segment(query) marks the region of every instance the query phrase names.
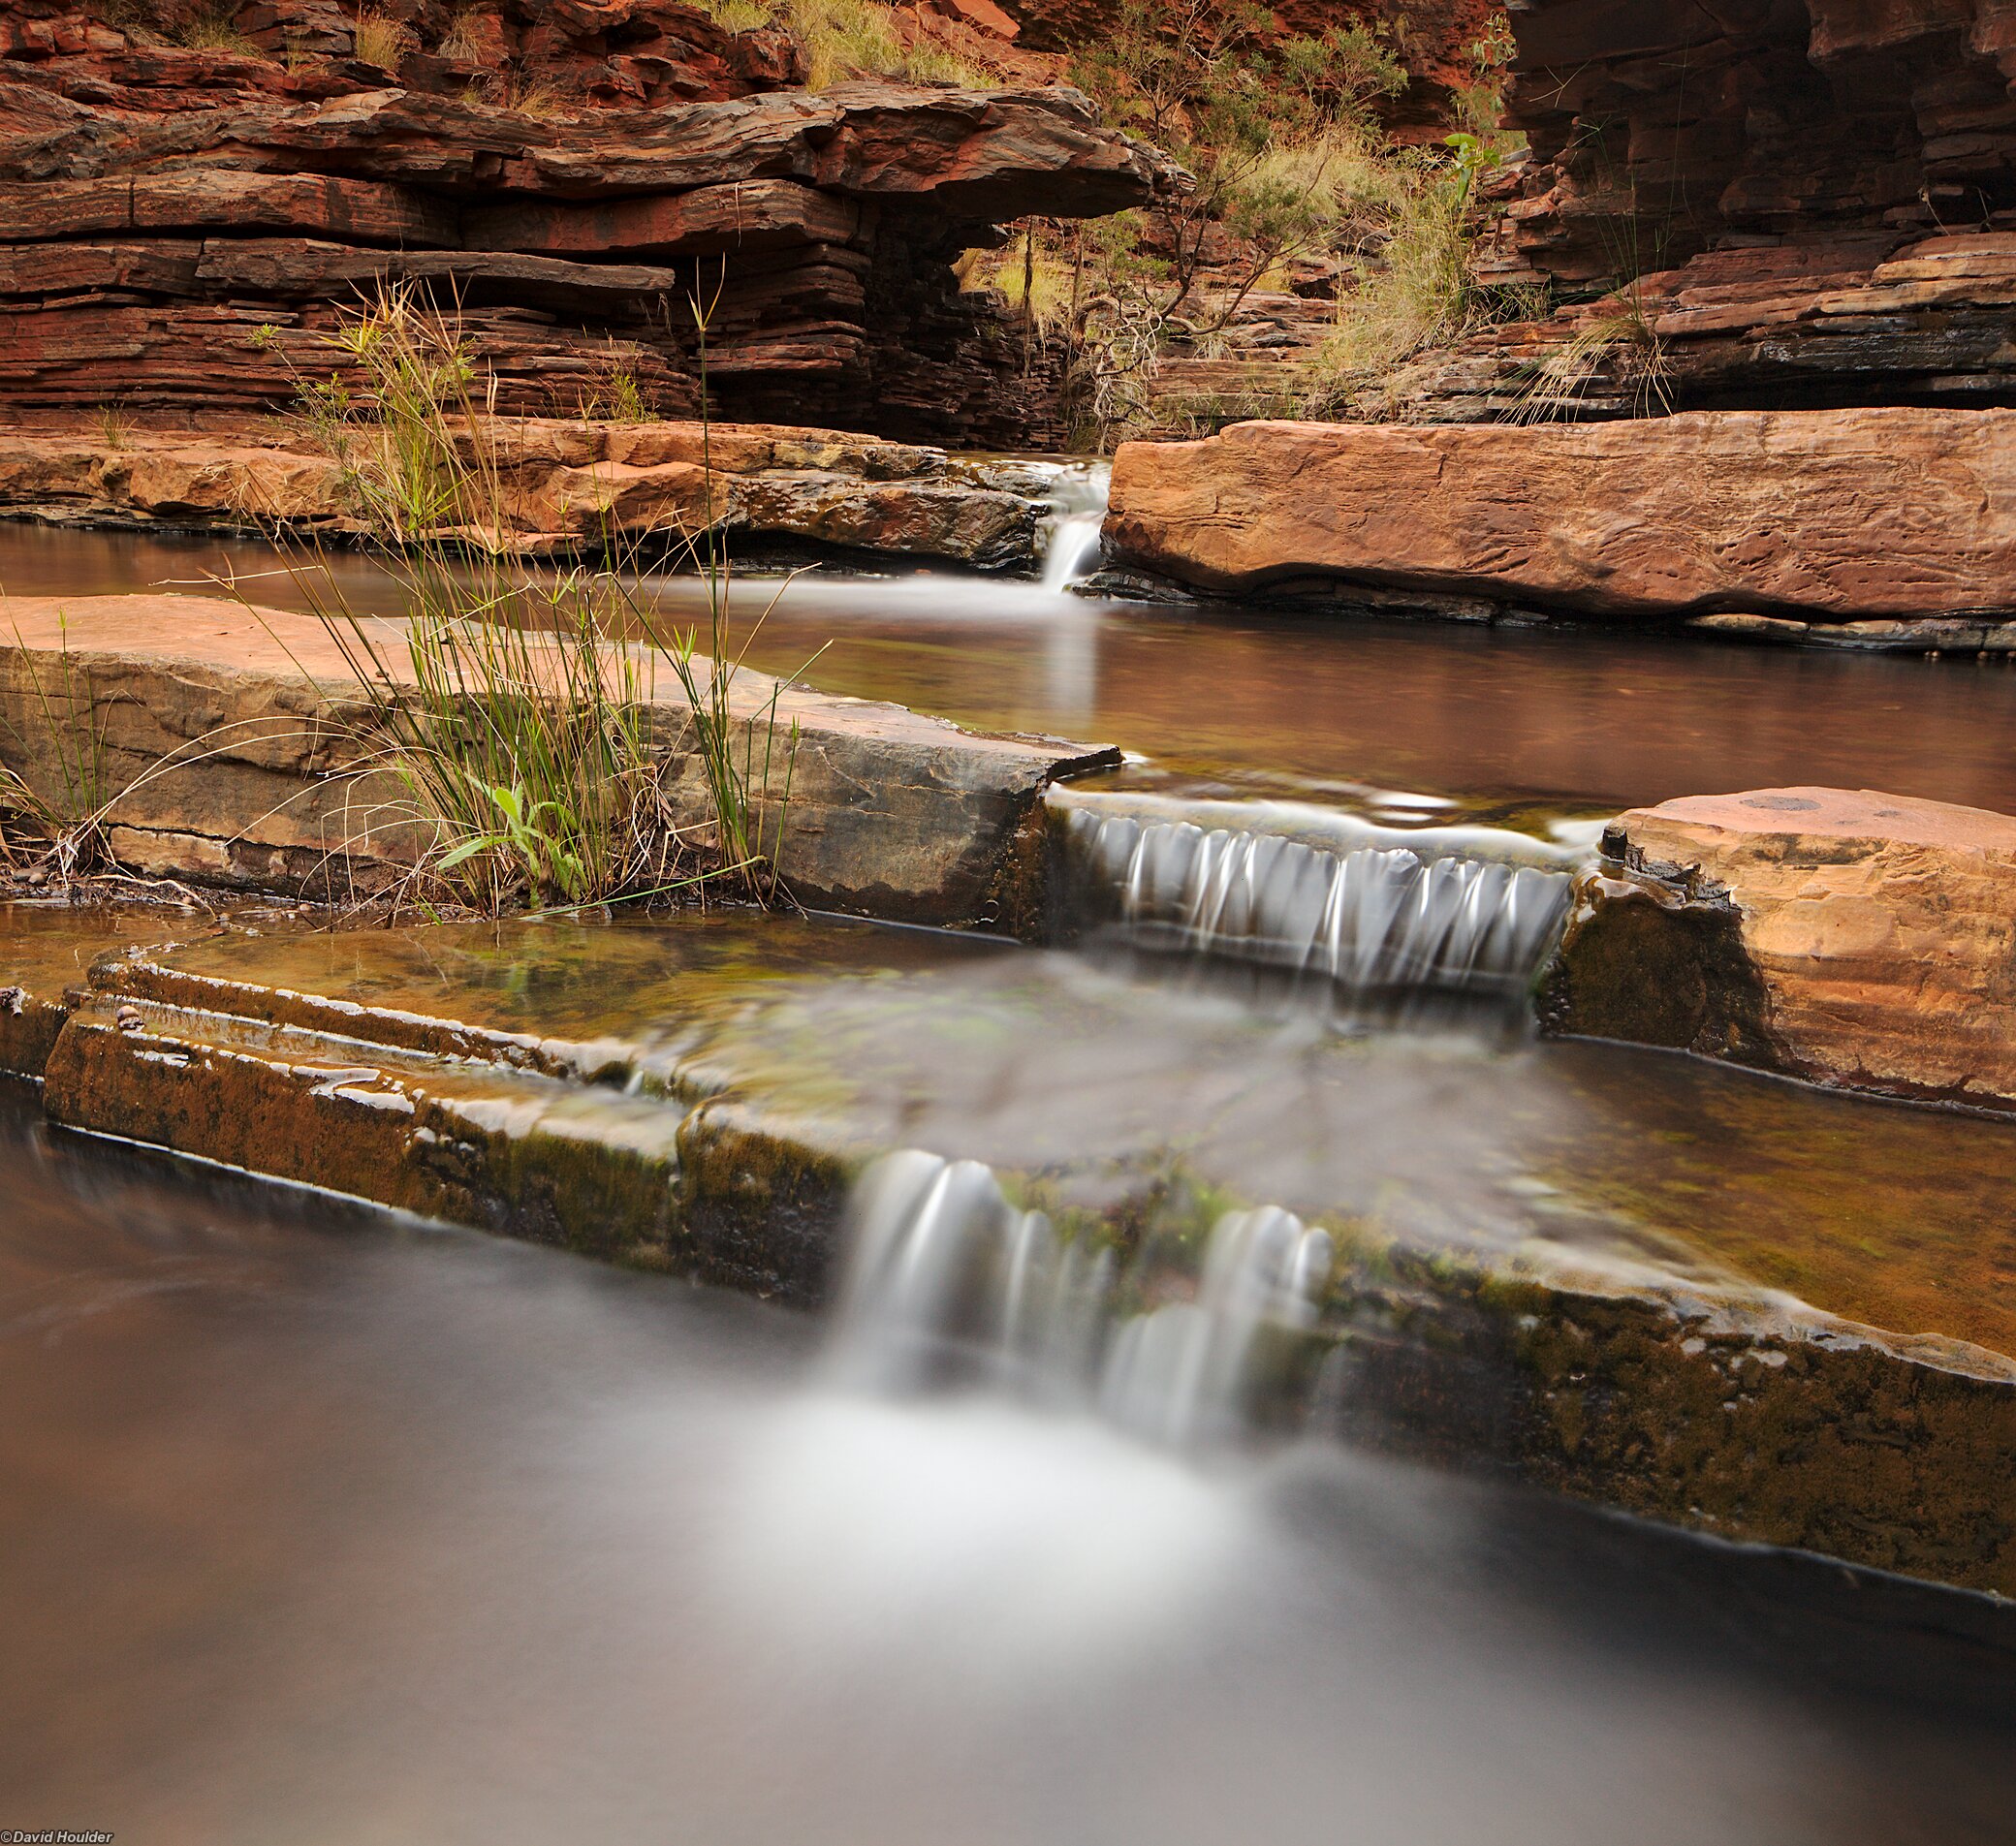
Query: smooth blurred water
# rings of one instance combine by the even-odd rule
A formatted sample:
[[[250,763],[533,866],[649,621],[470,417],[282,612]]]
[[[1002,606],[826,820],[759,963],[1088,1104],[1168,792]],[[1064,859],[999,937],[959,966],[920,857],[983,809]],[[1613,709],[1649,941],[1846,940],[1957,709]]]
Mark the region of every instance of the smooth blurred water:
[[[0,1119],[0,1782],[10,1824],[104,1827],[123,1839],[254,1846],[363,1841],[860,1842],[860,1846],[1276,1842],[1890,1846],[2008,1839],[2015,1632],[2006,1607],[1682,1538],[1305,1444],[1202,1461],[1137,1440],[1091,1415],[970,1389],[911,1394],[835,1383],[818,1326],[751,1302],[66,1140],[52,1141],[20,1111]]]
[[[1284,796],[1350,808],[1399,826],[1474,817],[1538,825],[1558,813],[1598,814],[1679,796],[1805,783],[1864,787],[2016,812],[2016,668],[2003,664],[1810,653],[1588,627],[1553,633],[1338,616],[1294,618],[1230,608],[1190,612],[1094,601],[1000,579],[924,570],[877,577],[812,573],[794,581],[762,624],[748,660],[838,693],[898,701],[973,725],[1117,743],[1140,757],[1120,784],[1232,796]],[[306,599],[267,546],[0,524],[0,589],[16,594],[110,594],[163,583],[201,592],[208,572],[243,572],[248,596],[287,608]],[[396,600],[382,572],[357,554],[335,554],[330,568],[354,608],[385,610]],[[706,624],[693,579],[670,579],[658,591],[665,622]],[[743,579],[734,600],[741,624],[753,624],[778,589],[775,579]]]

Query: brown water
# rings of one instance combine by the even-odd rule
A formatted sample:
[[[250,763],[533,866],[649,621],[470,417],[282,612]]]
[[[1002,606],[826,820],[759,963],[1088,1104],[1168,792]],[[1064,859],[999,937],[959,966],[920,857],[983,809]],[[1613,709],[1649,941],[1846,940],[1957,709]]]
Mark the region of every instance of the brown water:
[[[1430,1013],[1401,1030],[1341,1030],[1319,995],[1297,984],[1121,954],[1089,956],[867,924],[719,913],[643,924],[472,924],[301,936],[227,934],[174,951],[172,965],[201,975],[582,1045],[663,1082],[724,1089],[819,1143],[873,1148],[912,1145],[1045,1177],[1060,1199],[1106,1206],[1177,1166],[1249,1202],[1275,1204],[1335,1225],[1358,1219],[1408,1239],[1546,1253],[1797,1295],[1815,1306],[1902,1334],[1944,1333],[2016,1359],[2016,1216],[2008,1207],[2016,1124],[1834,1096],[1678,1055],[1531,1038],[1493,1011]]]
[[[1083,1423],[967,1400],[875,1400],[821,1386],[808,1323],[752,1303],[61,1139],[0,1111],[0,1785],[10,1825],[102,1828],[123,1840],[210,1846],[371,1841],[848,1842],[848,1846],[1294,1842],[1943,1846],[2016,1839],[2007,1795],[2016,1633],[2006,1607],[1672,1535],[1309,1449],[1204,1471]]]
[[[2016,812],[2016,671],[2007,665],[1775,650],[1589,628],[1559,634],[1336,618],[1288,618],[1235,610],[1184,613],[1047,594],[1033,585],[936,572],[886,577],[805,576],[787,589],[750,655],[753,665],[788,673],[818,655],[804,677],[826,690],[900,702],[981,727],[1052,733],[1120,745],[1148,761],[1123,779],[1226,793],[1290,794],[1365,809],[1398,821],[1559,812],[1596,813],[1688,794],[1802,783],[1864,787]],[[263,547],[0,524],[0,587],[17,594],[101,594],[167,584],[201,590],[206,571],[273,572],[279,561]],[[333,561],[344,595],[356,609],[389,609],[394,599],[382,574],[354,554]],[[247,593],[279,606],[303,607],[302,591],[284,575],[252,577]],[[695,620],[698,587],[689,579],[665,586],[669,622]],[[777,585],[745,579],[737,607],[752,620]]]

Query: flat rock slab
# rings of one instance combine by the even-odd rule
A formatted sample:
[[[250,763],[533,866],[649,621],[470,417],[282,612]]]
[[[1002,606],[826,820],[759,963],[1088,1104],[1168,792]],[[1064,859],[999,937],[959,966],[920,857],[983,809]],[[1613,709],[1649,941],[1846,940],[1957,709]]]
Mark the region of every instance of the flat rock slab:
[[[64,713],[71,753],[89,741],[111,804],[108,838],[120,862],[140,872],[254,890],[328,893],[383,888],[410,868],[420,845],[405,789],[373,763],[378,753],[357,727],[364,700],[332,635],[317,617],[217,598],[141,595],[73,598],[0,598],[0,754],[53,796],[63,783],[48,712]],[[1118,763],[1118,752],[1050,739],[981,735],[897,705],[822,695],[741,670],[731,691],[732,715],[761,774],[751,784],[772,802],[789,790],[781,865],[803,901],[901,921],[969,926],[1015,908],[1023,839],[1042,828],[1041,792],[1057,776]],[[706,826],[712,812],[671,662],[639,647],[656,742],[678,765],[667,793],[682,825]],[[366,622],[395,673],[405,657],[402,624],[371,616]]]
[[[1679,1047],[1763,1066],[1832,1085],[1997,1109],[2016,1108],[2016,818],[1916,798],[1822,788],[1796,788],[1681,799],[1622,815],[1604,836],[1605,864],[1586,878],[1551,982],[1550,1017],[1564,1030]]]
[[[506,548],[527,557],[603,548],[615,543],[672,547],[713,520],[732,532],[855,552],[947,560],[985,569],[1033,569],[1055,470],[1041,465],[957,457],[938,448],[792,425],[654,422],[624,423],[526,418],[501,424],[482,465],[501,484]],[[370,534],[336,460],[281,432],[257,428],[208,434],[134,429],[110,446],[100,424],[0,432],[0,512],[56,521],[300,532],[362,542]],[[266,242],[247,239],[237,248],[258,253]]]
[[[1246,422],[1196,443],[1122,444],[1117,458],[1105,537],[1118,561],[1150,568],[1210,590],[1250,590],[1296,578],[1330,576],[1381,588],[1486,597],[1598,617],[1673,618],[1744,611],[1829,622],[2016,612],[2016,410],[1864,409],[1792,412],[1707,412],[1609,423],[1445,426]]]
[[[1226,1203],[1277,1203],[1332,1229],[1339,1244],[1322,1326],[1352,1420],[1379,1439],[1472,1457],[1607,1505],[1978,1587],[2016,1589],[2016,1512],[2007,1474],[2016,1433],[2016,1233],[2001,1205],[2016,1127],[1888,1109],[1610,1047],[1288,1032],[1263,1009],[1000,943],[830,921],[714,913],[652,924],[489,923],[329,933],[226,933],[138,950],[105,927],[74,957],[91,970],[48,1060],[45,1106],[55,1120],[804,1303],[824,1297],[848,1179],[873,1154],[903,1145],[985,1161],[1075,1232],[1129,1253],[1145,1238],[1192,1238]],[[0,915],[0,981],[14,952]]]

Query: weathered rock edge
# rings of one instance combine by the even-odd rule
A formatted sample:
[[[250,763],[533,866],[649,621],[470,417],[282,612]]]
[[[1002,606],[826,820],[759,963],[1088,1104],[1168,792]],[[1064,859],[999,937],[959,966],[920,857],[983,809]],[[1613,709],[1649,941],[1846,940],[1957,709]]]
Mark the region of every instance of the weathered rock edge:
[[[1605,830],[1601,862],[1579,879],[1569,923],[1543,984],[1541,1014],[1550,1030],[1688,1050],[1844,1089],[1998,1111],[2016,1110],[2016,820],[1987,811],[1871,792],[1795,788],[1680,799],[1623,814]]]
[[[1363,1432],[1403,1450],[1496,1467],[1555,1489],[1641,1515],[1977,1589],[2016,1593],[2016,1510],[2006,1459],[2016,1449],[2016,1361],[1952,1340],[1900,1337],[1791,1303],[1562,1268],[1550,1274],[1467,1253],[1355,1244],[1347,1233],[1312,1363],[1327,1351]],[[103,955],[79,992],[50,999],[64,1021],[44,1055],[45,1106],[52,1120],[808,1306],[825,1296],[846,1186],[873,1152],[619,1042],[547,1040],[452,1017],[384,1009],[186,972],[165,945]]]
[[[1706,413],[1601,424],[1448,425],[1240,423],[1200,442],[1123,444],[1117,456],[1105,534],[1110,556],[1213,591],[1261,591],[1292,579],[1325,577],[1387,591],[1468,597],[1610,619],[1671,620],[1726,613],[1775,615],[1816,623],[1974,617],[1999,631],[1979,646],[2016,648],[2016,410],[1896,409]]]
[[[856,552],[954,561],[983,569],[1034,570],[1055,470],[1035,464],[954,457],[942,450],[815,428],[671,422],[629,423],[511,418],[497,421],[486,438],[484,465],[501,486],[506,527],[499,540],[518,556],[549,556],[614,544],[677,544],[713,520],[735,535]],[[315,540],[361,541],[372,535],[337,462],[281,428],[212,434],[129,429],[110,447],[101,426],[0,430],[0,515],[57,522],[178,529],[287,530]]]
[[[341,898],[384,890],[410,870],[423,846],[405,792],[356,728],[368,707],[331,636],[316,617],[210,598],[141,595],[62,599],[0,598],[0,757],[58,799],[64,777],[47,711],[69,712],[68,749],[88,743],[106,790],[124,790],[109,815],[111,852],[131,871],[216,886]],[[1042,827],[1041,793],[1055,778],[1118,763],[1116,751],[1045,739],[982,735],[902,707],[788,688],[746,669],[733,685],[732,705],[770,801],[790,791],[780,863],[802,901],[895,921],[984,927],[1013,902],[1003,884],[1017,875],[1020,837]],[[681,825],[705,826],[711,807],[671,666],[658,658],[649,719],[655,743],[678,766],[669,791]],[[386,651],[396,664],[404,655],[396,624],[385,624]],[[798,728],[795,760],[785,740]]]

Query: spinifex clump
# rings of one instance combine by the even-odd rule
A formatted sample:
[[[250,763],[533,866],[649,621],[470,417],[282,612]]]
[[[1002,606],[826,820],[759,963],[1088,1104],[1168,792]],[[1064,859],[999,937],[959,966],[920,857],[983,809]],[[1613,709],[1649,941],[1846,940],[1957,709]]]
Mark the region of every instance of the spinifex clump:
[[[709,451],[704,515],[696,527],[622,532],[606,519],[599,559],[555,572],[534,570],[514,554],[503,453],[509,437],[449,315],[404,286],[388,290],[331,338],[351,373],[302,385],[302,417],[337,462],[351,502],[387,551],[407,610],[400,623],[357,613],[332,590],[329,573],[304,572],[316,611],[366,696],[364,771],[391,770],[407,793],[366,818],[373,830],[419,825],[425,840],[416,887],[492,913],[522,905],[551,910],[712,887],[767,903],[782,891],[777,863],[797,734],[776,737],[776,693],[752,717],[737,718],[730,699],[742,659],[728,636],[730,569],[719,532]],[[644,588],[666,553],[701,572],[709,617],[704,643],[697,626],[661,634]],[[708,805],[699,821],[671,798],[679,759],[696,759]],[[655,730],[661,665],[677,683],[682,734],[669,740]],[[783,794],[766,801],[772,769],[782,767]]]

